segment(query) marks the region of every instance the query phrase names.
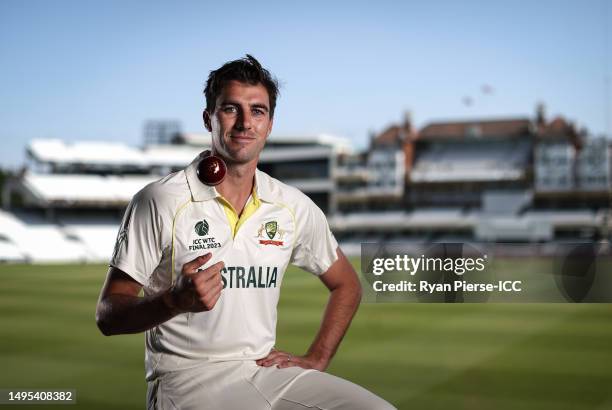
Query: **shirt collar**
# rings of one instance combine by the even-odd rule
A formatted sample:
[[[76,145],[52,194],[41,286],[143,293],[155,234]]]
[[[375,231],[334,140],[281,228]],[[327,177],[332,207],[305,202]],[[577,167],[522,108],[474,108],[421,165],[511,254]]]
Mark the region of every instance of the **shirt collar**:
[[[202,183],[197,176],[197,167],[199,163],[204,157],[204,152],[198,155],[185,170],[186,177],[193,201],[199,202],[209,200],[220,196],[214,186],[209,186]],[[258,198],[259,199],[266,202],[273,202],[274,200],[271,191],[269,177],[258,169],[256,169],[255,176],[255,191]]]
[[[265,202],[274,202],[274,199],[271,190],[269,176],[264,173],[258,169],[256,169],[255,176],[255,187],[257,195],[259,199]]]

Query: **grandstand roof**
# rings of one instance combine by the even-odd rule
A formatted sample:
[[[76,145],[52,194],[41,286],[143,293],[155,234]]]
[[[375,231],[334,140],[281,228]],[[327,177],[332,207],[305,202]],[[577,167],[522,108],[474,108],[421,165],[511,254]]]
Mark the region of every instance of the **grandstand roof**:
[[[43,163],[60,163],[98,165],[122,165],[129,164],[132,166],[146,166],[146,160],[141,150],[134,148],[122,143],[110,142],[88,141],[69,143],[56,139],[35,139],[29,145],[27,149],[27,153],[36,160]]]
[[[383,146],[399,146],[405,142],[406,142],[408,138],[414,136],[414,132],[410,124],[405,124],[401,126],[396,125],[392,125],[387,128],[382,132],[373,138],[372,142],[372,146],[378,147]]]
[[[210,137],[207,144],[191,145],[174,144],[164,145],[149,145],[142,148],[131,147],[123,143],[90,141],[69,143],[55,139],[37,139],[32,141],[27,150],[29,155],[35,160],[42,163],[69,165],[77,165],[82,168],[99,169],[103,167],[110,169],[136,168],[148,171],[151,167],[164,166],[176,168],[182,168],[189,164],[202,150],[210,147]],[[305,159],[330,155],[332,151],[336,153],[350,153],[350,145],[346,139],[322,134],[315,136],[293,137],[285,137],[271,136],[262,154],[262,161],[273,161],[293,159]],[[197,134],[184,134],[193,139]]]
[[[518,119],[505,119],[450,122],[437,122],[431,123],[422,128],[418,135],[418,139],[459,139],[480,137],[485,138],[497,138],[518,137],[532,134],[532,124],[530,120],[526,118],[520,118]]]
[[[137,168],[145,170],[151,167],[158,166],[183,167],[188,164],[202,151],[203,147],[198,147],[182,145],[149,145],[143,149],[132,147],[122,143],[106,142],[81,142],[69,143],[59,140],[43,140],[39,139],[31,142],[27,152],[36,160],[40,162],[67,165],[73,165],[77,164],[83,167],[94,168],[105,167],[110,169]]]
[[[143,176],[110,176],[90,175],[38,174],[26,173],[21,180],[22,185],[26,188],[36,202],[45,205],[52,204],[58,206],[65,205],[69,206],[76,205],[123,205],[128,203],[134,194],[149,183],[159,178],[158,176],[147,175]]]

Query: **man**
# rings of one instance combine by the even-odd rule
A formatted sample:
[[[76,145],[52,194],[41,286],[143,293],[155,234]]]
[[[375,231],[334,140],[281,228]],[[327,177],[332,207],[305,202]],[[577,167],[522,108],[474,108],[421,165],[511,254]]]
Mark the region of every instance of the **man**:
[[[148,382],[147,405],[149,409],[390,409],[389,404],[361,387],[324,372],[337,349],[359,304],[361,288],[353,268],[339,249],[322,212],[302,193],[257,170],[258,159],[272,128],[278,88],[276,80],[252,56],[229,62],[210,74],[205,89],[207,107],[203,114],[205,126],[212,135],[212,152],[227,162],[227,176],[217,187],[203,185],[197,178],[197,164],[207,153],[203,153],[186,168],[149,185],[135,195],[125,214],[96,313],[97,324],[105,335],[146,331],[146,377]],[[331,293],[319,331],[306,354],[300,356],[274,349],[277,305],[282,277],[289,262],[316,274]],[[138,297],[142,288],[145,297]]]

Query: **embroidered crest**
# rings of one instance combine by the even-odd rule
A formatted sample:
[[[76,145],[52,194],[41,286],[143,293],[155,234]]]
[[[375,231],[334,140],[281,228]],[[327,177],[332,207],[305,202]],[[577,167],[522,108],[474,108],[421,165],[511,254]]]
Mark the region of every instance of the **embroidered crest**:
[[[259,241],[260,244],[265,245],[269,245],[282,246],[284,242],[282,240],[285,233],[283,229],[279,228],[277,221],[272,221],[264,223],[260,226],[257,232],[257,238],[263,238],[264,230],[269,240],[261,239]],[[274,240],[276,236],[280,240]]]

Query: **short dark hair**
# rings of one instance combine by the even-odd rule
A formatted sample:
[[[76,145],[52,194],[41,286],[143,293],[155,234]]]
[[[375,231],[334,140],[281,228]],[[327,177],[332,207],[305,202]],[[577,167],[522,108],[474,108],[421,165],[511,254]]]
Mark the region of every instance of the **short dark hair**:
[[[277,97],[279,93],[279,85],[277,80],[267,69],[263,68],[259,62],[252,56],[246,53],[246,57],[228,62],[216,70],[211,71],[209,75],[204,89],[204,93],[206,100],[206,110],[209,114],[213,113],[216,107],[216,101],[224,86],[229,82],[233,80],[253,85],[262,84],[266,89],[269,95],[270,111],[270,119],[274,114]]]

